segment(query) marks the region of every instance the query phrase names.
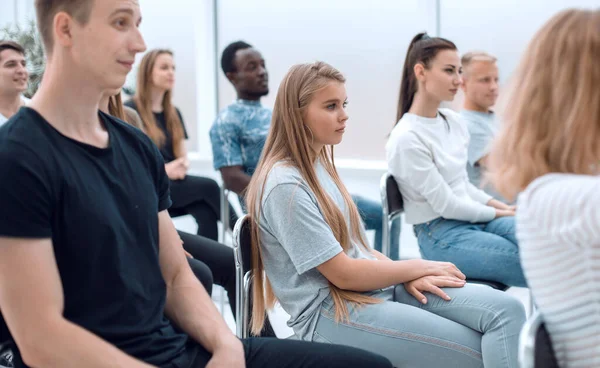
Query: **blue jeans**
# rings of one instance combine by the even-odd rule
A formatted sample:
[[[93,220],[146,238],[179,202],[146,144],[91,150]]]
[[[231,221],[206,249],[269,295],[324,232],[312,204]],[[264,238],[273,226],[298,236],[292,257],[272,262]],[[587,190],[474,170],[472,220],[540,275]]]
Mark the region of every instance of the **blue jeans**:
[[[515,226],[514,217],[501,217],[486,223],[475,223],[439,218],[426,223],[414,225],[414,231],[417,238],[422,257],[429,260],[452,262],[469,278],[495,281],[510,286],[527,287],[520,261],[518,244],[515,235]]]
[[[467,283],[463,288],[443,288],[452,300],[446,301],[432,294],[427,294],[428,302],[424,305],[419,302],[400,285],[379,292],[374,295],[384,300],[382,304],[373,304],[360,307],[349,307],[350,313],[349,320],[335,322],[333,302],[330,297],[323,302],[311,341],[347,345],[360,348],[380,354],[389,359],[395,367],[435,367],[458,368],[518,368],[517,357],[519,333],[525,321],[525,312],[521,302],[505,293],[486,286]]]
[[[380,202],[371,200],[358,195],[351,195],[356,205],[367,230],[375,230],[375,238],[373,246],[375,250],[382,252],[382,238],[383,218],[383,210]],[[390,231],[390,258],[394,260],[399,260],[399,244],[401,227],[401,223],[400,219],[393,222]]]

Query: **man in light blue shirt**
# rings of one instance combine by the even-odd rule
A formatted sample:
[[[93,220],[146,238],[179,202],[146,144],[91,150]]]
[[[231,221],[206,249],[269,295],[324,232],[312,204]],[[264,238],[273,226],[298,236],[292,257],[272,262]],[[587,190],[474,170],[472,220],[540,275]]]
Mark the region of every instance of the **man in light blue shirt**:
[[[243,41],[237,41],[227,46],[223,52],[221,60],[221,66],[223,71],[236,90],[238,99],[220,111],[210,131],[210,135],[213,154],[213,165],[215,169],[220,171],[225,187],[241,196],[248,185],[258,163],[270,126],[272,114],[272,110],[261,105],[260,99],[269,93],[268,80],[268,74],[264,59],[258,50]],[[367,229],[375,231],[375,249],[381,251],[383,217],[381,204],[360,196],[352,195]],[[400,224],[394,223],[391,230],[391,258],[398,259]]]
[[[468,52],[462,57],[463,75],[463,82],[462,87],[465,97],[463,109],[459,114],[466,124],[470,135],[470,141],[468,151],[467,171],[471,182],[498,200],[505,201],[495,190],[492,185],[486,182],[484,177],[490,146],[498,131],[498,127],[495,115],[491,109],[495,104],[498,96],[498,70],[495,57],[484,52]]]

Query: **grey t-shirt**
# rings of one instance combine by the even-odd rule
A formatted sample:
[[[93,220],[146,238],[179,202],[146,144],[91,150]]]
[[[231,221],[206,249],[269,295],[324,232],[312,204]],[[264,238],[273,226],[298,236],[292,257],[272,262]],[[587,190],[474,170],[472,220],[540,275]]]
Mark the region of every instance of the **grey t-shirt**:
[[[478,188],[482,189],[487,193],[496,199],[504,201],[504,198],[489,184],[481,188],[482,176],[483,172],[481,167],[477,162],[490,152],[491,144],[498,132],[499,131],[494,112],[490,112],[486,113],[468,110],[461,110],[460,116],[466,124],[469,132],[470,137],[468,151],[467,171],[470,182]]]
[[[310,341],[316,324],[320,306],[330,294],[328,280],[315,268],[343,251],[319,209],[316,197],[297,169],[280,162],[273,167],[266,181],[262,201],[262,210],[259,222],[261,241],[265,270],[280,304],[291,317],[288,322],[298,338]],[[346,221],[349,225],[349,216],[342,195],[330,176],[321,164],[316,164],[316,171],[319,182],[345,215]],[[354,240],[347,254],[353,258],[376,259]]]

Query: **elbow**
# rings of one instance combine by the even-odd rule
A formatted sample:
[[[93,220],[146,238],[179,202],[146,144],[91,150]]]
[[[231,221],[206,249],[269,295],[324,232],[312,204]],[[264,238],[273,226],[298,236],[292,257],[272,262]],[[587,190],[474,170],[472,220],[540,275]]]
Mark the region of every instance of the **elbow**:
[[[336,273],[335,277],[328,278],[331,284],[342,290],[358,292],[371,291],[370,287],[365,287],[363,282],[361,282],[361,277],[357,277],[361,273],[352,272],[349,268],[347,271]]]
[[[44,344],[41,342],[32,342],[30,343],[26,343],[18,345],[20,354],[23,362],[26,366],[31,367],[44,367],[49,366],[48,362],[45,358],[42,349],[39,345]]]
[[[331,284],[342,290],[353,291],[353,286],[352,280],[348,277],[344,275],[337,275],[337,276],[330,279],[329,280]]]
[[[27,327],[16,331],[13,336],[24,364],[29,367],[51,367],[56,365],[56,357],[60,355],[65,346],[65,334],[69,329],[67,321],[61,316],[57,315],[39,319],[36,323],[27,322]]]
[[[319,271],[330,283],[339,289],[350,291],[360,291],[362,282],[361,281],[364,272],[361,273],[360,264],[357,264],[357,260],[350,258],[342,252],[330,260],[317,267]]]
[[[53,346],[53,341],[58,340],[51,337],[52,335],[48,333],[45,333],[40,329],[40,331],[28,333],[20,339],[16,339],[20,354],[24,364],[29,367],[47,367],[52,366],[52,356],[58,352]],[[35,328],[39,329],[39,325]]]

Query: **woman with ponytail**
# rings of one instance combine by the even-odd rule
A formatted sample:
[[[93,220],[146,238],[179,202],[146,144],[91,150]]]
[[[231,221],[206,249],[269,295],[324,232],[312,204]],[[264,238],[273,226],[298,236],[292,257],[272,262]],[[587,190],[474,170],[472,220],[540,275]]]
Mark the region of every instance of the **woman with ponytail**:
[[[253,226],[252,243],[254,286],[252,317],[252,332],[259,333],[265,320],[265,311],[278,300],[291,317],[288,322],[297,337],[303,340],[356,346],[384,355],[397,367],[515,367],[519,332],[525,317],[522,304],[505,294],[487,287],[465,284],[465,275],[451,263],[422,260],[393,261],[369,247],[356,206],[336,171],[333,159],[333,146],[340,143],[347,125],[345,79],[339,71],[322,62],[293,66],[281,83],[276,98],[271,127],[262,156],[248,189],[246,200]]]
[[[457,265],[468,278],[496,281],[511,286],[525,287],[526,283],[520,263],[514,220],[515,208],[496,200],[469,182],[466,169],[469,138],[468,129],[456,113],[448,109],[440,109],[440,104],[445,101],[452,101],[461,83],[461,71],[460,59],[456,46],[450,41],[421,33],[413,38],[407,53],[402,76],[396,124],[386,146],[388,170],[395,178],[402,194],[407,222],[413,225],[423,259],[451,262]]]

